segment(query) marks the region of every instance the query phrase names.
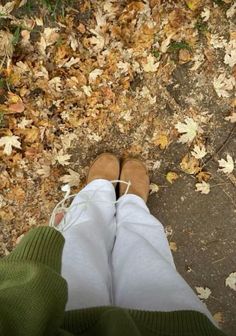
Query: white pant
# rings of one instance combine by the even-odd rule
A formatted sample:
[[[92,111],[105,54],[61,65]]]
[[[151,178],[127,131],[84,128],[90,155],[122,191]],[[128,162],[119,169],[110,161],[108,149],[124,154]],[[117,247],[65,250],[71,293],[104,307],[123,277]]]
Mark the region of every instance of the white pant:
[[[67,231],[63,232],[65,243],[62,259],[62,275],[68,282],[68,300],[66,309],[68,310],[99,306],[113,305],[128,308],[152,311],[194,310],[202,312],[212,320],[211,314],[176,270],[169,246],[162,224],[154,217],[150,213],[144,201],[138,196],[129,194],[121,197],[118,204],[114,205],[116,197],[113,185],[108,180],[94,180],[79,193],[74,200],[67,220],[74,223]],[[75,204],[93,197],[81,214],[81,206]]]

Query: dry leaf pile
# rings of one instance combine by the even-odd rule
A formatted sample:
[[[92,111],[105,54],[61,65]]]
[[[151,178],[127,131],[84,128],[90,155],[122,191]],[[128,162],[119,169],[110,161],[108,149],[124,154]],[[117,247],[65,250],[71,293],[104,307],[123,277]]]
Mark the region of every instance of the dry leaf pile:
[[[45,5],[46,1],[41,5],[31,1],[16,1],[4,2],[0,7],[0,108],[0,217],[3,223],[2,232],[3,244],[1,254],[7,253],[15,243],[17,237],[33,226],[46,225],[53,207],[61,197],[60,185],[68,183],[77,191],[82,187],[87,167],[86,158],[96,148],[105,143],[122,155],[138,155],[145,159],[151,171],[157,170],[165,159],[165,151],[175,145],[185,147],[186,156],[179,158],[179,166],[175,168],[196,177],[196,189],[203,194],[210,193],[209,173],[203,169],[205,160],[216,150],[206,142],[211,137],[212,127],[220,127],[219,118],[201,104],[204,99],[214,98],[222,111],[221,120],[234,126],[235,121],[236,49],[235,5],[233,1],[183,1],[163,1],[159,0],[127,1],[106,0],[102,1],[69,1],[62,12],[58,13]],[[180,78],[180,82],[190,80],[195,86],[194,90],[180,92],[185,103],[181,106],[172,91],[178,88],[174,75],[178,69],[186,69],[186,78]],[[234,169],[234,153],[227,153],[219,161],[219,174],[232,174]],[[169,187],[179,178],[179,173],[171,171],[166,175]],[[158,192],[159,187],[153,184],[150,189],[152,193]],[[219,30],[219,21],[224,31]]]

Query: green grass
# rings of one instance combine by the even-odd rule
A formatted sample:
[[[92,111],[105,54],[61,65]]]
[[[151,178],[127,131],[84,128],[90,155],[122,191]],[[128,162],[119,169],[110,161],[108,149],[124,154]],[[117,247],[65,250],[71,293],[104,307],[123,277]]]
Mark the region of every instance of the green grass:
[[[203,33],[208,31],[208,26],[206,22],[203,22],[201,18],[200,17],[195,25],[195,27],[199,32]]]
[[[183,40],[183,41],[178,42],[174,41],[171,42],[168,49],[169,52],[174,52],[178,51],[182,49],[186,49],[190,51],[192,50],[190,46],[187,42]]]
[[[20,39],[20,37],[21,27],[19,26],[17,27],[16,28],[13,34],[12,44],[15,46],[17,45]]]
[[[157,60],[159,60],[161,56],[159,51],[154,49],[153,51],[152,49],[152,52],[153,56],[157,58]]]
[[[21,8],[21,12],[25,12],[29,15],[31,15],[37,13],[41,7],[45,8],[49,17],[54,20],[59,16],[65,17],[65,11],[67,7],[73,5],[74,1],[75,0],[38,0],[38,3],[34,0],[28,0],[26,4],[22,7]]]
[[[5,80],[2,78],[0,78],[0,89],[6,88],[5,87]]]
[[[223,0],[213,0],[214,3],[221,6],[224,5],[225,5],[225,4]]]

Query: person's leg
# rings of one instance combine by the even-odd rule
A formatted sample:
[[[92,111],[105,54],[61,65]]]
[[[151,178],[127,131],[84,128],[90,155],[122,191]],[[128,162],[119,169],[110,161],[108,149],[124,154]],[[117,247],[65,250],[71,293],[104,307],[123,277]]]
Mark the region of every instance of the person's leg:
[[[112,255],[114,301],[117,306],[141,310],[156,311],[195,310],[202,312],[212,319],[211,315],[192,290],[176,270],[167,239],[162,224],[154,217],[150,213],[143,199],[137,195],[131,194],[121,197],[117,206],[117,230],[116,239]],[[127,176],[121,176],[121,180],[127,180]],[[132,174],[134,177],[135,169],[132,169]],[[135,181],[133,185],[135,188]]]
[[[98,160],[92,171],[96,171],[91,178],[91,172],[88,179],[89,184],[77,195],[72,204],[69,212],[59,225],[59,229],[64,226],[66,218],[66,226],[69,225],[69,229],[61,232],[65,238],[65,244],[62,257],[62,276],[67,280],[68,286],[68,300],[66,310],[83,308],[107,305],[111,305],[111,277],[109,260],[114,241],[116,227],[115,218],[115,208],[114,204],[116,197],[114,186],[107,180],[117,179],[119,174],[117,171],[117,164],[110,162],[111,158],[106,156],[103,164],[104,156]],[[108,165],[112,166],[112,175],[106,174],[106,169]],[[104,164],[103,172],[99,171],[97,164],[98,162],[102,168]],[[97,179],[102,175],[107,179]],[[85,200],[86,204],[80,204]]]

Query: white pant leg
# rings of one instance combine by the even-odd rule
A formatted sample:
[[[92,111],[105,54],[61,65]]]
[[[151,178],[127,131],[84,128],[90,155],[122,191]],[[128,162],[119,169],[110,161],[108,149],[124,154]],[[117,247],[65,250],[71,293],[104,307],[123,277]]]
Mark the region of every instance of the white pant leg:
[[[117,234],[112,257],[113,279],[114,301],[117,306],[136,309],[152,311],[196,310],[206,314],[212,321],[212,316],[204,304],[202,303],[189,286],[176,270],[167,239],[162,224],[154,217],[150,213],[145,203],[140,197],[133,195],[122,196],[117,206]]]
[[[74,199],[67,217],[67,224],[74,223],[70,228],[62,233],[65,239],[65,244],[62,257],[62,276],[67,280],[68,286],[68,300],[66,310],[108,305],[111,303],[111,277],[109,260],[114,241],[116,226],[115,217],[115,205],[111,204],[116,200],[115,190],[111,182],[104,180],[94,180],[83,189]],[[77,203],[86,200],[92,195],[93,199],[81,213],[83,205],[73,206]]]

